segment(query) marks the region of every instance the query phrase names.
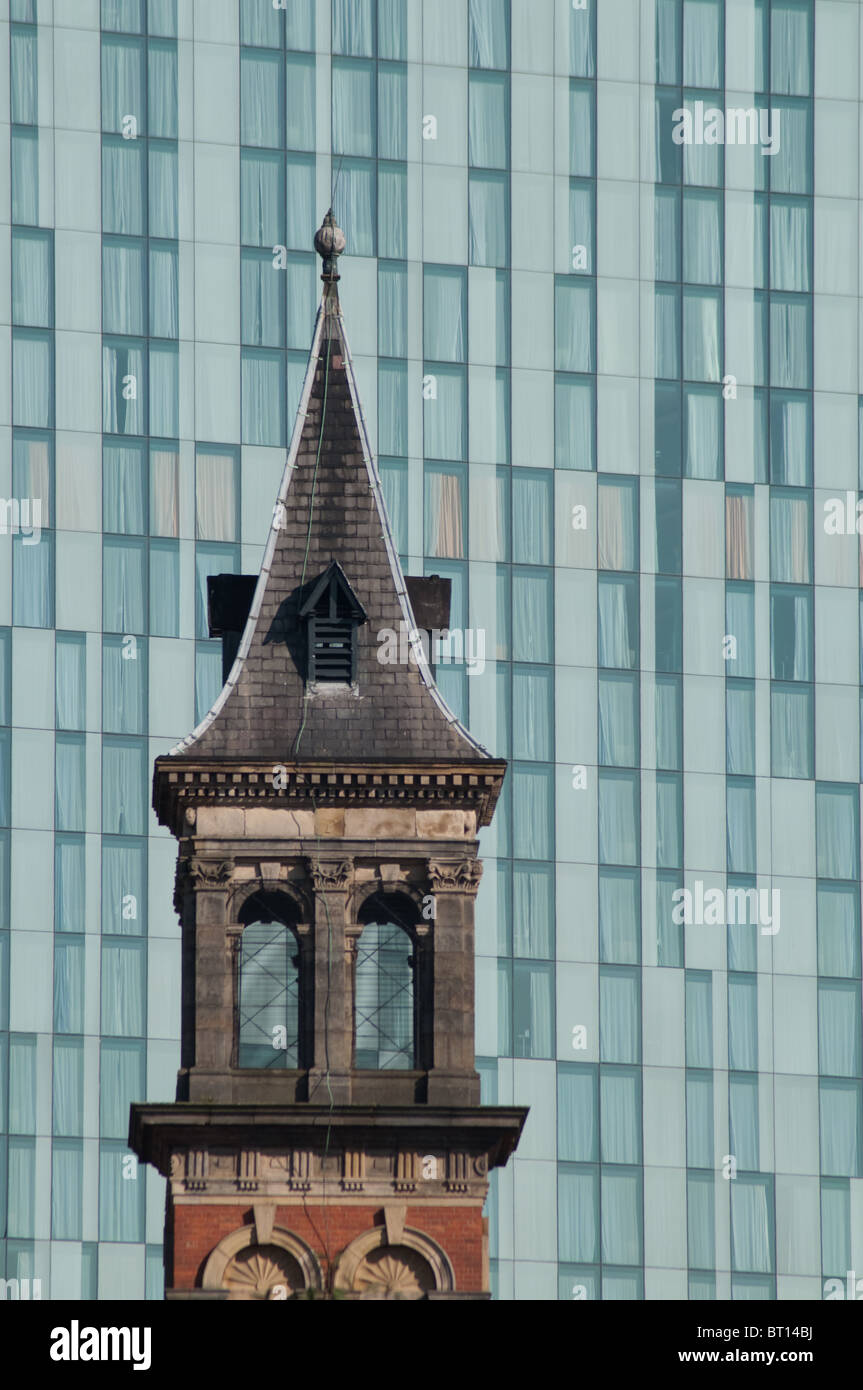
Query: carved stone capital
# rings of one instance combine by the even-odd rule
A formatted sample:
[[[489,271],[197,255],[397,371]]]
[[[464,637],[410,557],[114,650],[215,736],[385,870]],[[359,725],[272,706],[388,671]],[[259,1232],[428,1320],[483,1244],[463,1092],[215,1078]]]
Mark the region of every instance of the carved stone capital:
[[[214,891],[220,889],[231,880],[234,870],[234,862],[230,860],[208,860],[197,858],[192,858],[186,861],[186,872],[193,888],[198,891]]]
[[[353,866],[349,860],[329,860],[308,860],[310,874],[316,892],[343,891],[347,889],[352,874]]]
[[[482,872],[482,862],[477,859],[465,859],[457,861],[430,860],[428,866],[429,883],[434,893],[457,893],[475,896],[478,890]]]

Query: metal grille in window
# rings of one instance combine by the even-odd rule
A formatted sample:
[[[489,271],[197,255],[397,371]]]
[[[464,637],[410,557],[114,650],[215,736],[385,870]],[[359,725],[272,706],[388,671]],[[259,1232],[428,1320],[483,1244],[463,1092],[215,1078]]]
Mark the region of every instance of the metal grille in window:
[[[239,1021],[239,1067],[244,1068],[296,1068],[299,1064],[299,966],[297,942],[292,932],[280,922],[257,923],[244,927],[240,965]]]
[[[355,1065],[358,1069],[412,1069],[414,1065],[414,977],[411,939],[406,933],[396,925],[370,923],[364,926],[358,945],[355,992],[356,1034]]]

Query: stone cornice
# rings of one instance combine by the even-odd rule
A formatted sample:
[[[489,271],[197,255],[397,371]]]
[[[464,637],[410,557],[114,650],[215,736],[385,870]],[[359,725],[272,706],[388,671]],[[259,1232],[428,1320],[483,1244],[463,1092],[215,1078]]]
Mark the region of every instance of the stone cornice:
[[[500,760],[477,761],[476,765],[437,763],[419,764],[359,763],[351,765],[330,763],[274,764],[224,760],[207,761],[165,756],[156,759],[153,789],[153,805],[160,823],[171,829],[179,839],[194,822],[196,806],[269,807],[279,809],[335,807],[415,807],[421,809],[459,809],[476,811],[479,827],[490,823],[508,764]]]
[[[171,1154],[217,1148],[256,1152],[267,1150],[338,1153],[380,1151],[398,1152],[408,1150],[421,1154],[442,1150],[487,1156],[489,1169],[503,1165],[516,1147],[528,1110],[517,1107],[466,1107],[337,1105],[333,1107],[314,1105],[227,1105],[215,1103],[181,1102],[172,1104],[132,1104],[128,1142],[141,1161],[154,1163],[165,1176],[171,1175]]]

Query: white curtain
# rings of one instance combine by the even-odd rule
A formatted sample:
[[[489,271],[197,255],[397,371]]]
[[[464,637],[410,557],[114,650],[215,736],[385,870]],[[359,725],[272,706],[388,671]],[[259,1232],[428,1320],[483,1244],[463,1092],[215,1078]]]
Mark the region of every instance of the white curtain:
[[[555,305],[555,360],[559,371],[591,372],[594,368],[593,347],[594,292],[592,281],[570,277],[558,279],[556,286]]]
[[[103,341],[103,432],[111,434],[143,434],[147,433],[145,409],[147,397],[144,347],[131,344],[112,344]]]
[[[641,1099],[638,1073],[603,1068],[601,1074],[601,1116],[602,1162],[609,1163],[638,1164],[641,1160]]]
[[[13,424],[38,428],[50,428],[53,423],[52,344],[50,336],[27,330],[13,330]]]
[[[810,486],[812,481],[811,428],[811,402],[808,396],[792,397],[771,391],[770,408],[771,482],[799,487]],[[805,534],[792,533],[793,545],[802,548],[798,550],[792,549],[790,555],[809,556],[809,533],[807,525]],[[803,510],[808,506],[806,497],[798,499],[796,505]]]
[[[333,49],[336,53],[370,57],[374,55],[374,0],[333,0]]]
[[[147,780],[145,771],[146,759],[146,746],[142,741],[104,737],[103,742],[102,777],[102,793],[103,829],[104,833],[139,835],[146,833],[146,815],[145,796]]]
[[[687,287],[684,291],[683,318],[684,348],[684,376],[690,380],[716,382],[720,379],[721,343],[721,292],[692,290]]]
[[[103,244],[103,272],[102,276],[103,304],[103,328],[106,332],[140,336],[146,333],[144,244],[137,242],[112,242],[106,240]]]
[[[31,126],[38,125],[37,35],[35,31],[12,29],[10,36],[11,117],[13,123]]]
[[[595,469],[594,405],[594,379],[557,376],[555,384],[555,466],[561,468],[589,471]]]
[[[687,1178],[687,1214],[688,1262],[691,1268],[712,1269],[715,1263],[715,1209],[714,1178],[712,1173],[688,1173]]]
[[[282,54],[241,50],[241,97],[240,101],[241,121],[241,143],[245,145],[278,148],[281,144],[281,134],[283,127],[283,91],[284,75]]]
[[[178,456],[176,452],[151,447],[150,458],[150,529],[152,534],[160,536],[176,536],[178,532]]]
[[[54,957],[54,1028],[57,1033],[80,1033],[84,1027],[85,951],[84,939],[78,936],[70,937],[58,935],[55,940]]]
[[[469,162],[472,167],[505,169],[508,162],[508,77],[494,73],[471,73],[469,83]]]
[[[469,63],[471,67],[503,69],[507,67],[509,22],[509,0],[469,0]]]
[[[816,790],[816,859],[818,876],[830,879],[858,879],[859,873],[858,786],[830,787],[819,786]]]
[[[103,528],[108,532],[123,534],[147,534],[147,472],[144,446],[135,442],[124,445],[105,443],[103,447]]]
[[[681,867],[683,858],[683,834],[682,783],[679,775],[672,773],[656,773],[656,865],[661,868]]]
[[[726,633],[736,639],[736,656],[728,662],[729,674],[746,677],[755,677],[754,658],[754,644],[755,640],[754,619],[754,592],[752,588],[733,587],[726,585]]]
[[[599,742],[599,761],[601,765],[616,767],[637,767],[639,742],[638,676],[616,675],[600,672],[598,696]]]
[[[633,669],[636,664],[638,611],[637,606],[637,580],[617,579],[601,573],[598,582],[598,658],[600,666]]]
[[[756,1071],[758,1067],[757,986],[756,978],[731,974],[728,979],[728,1018],[729,1066],[734,1070]]]
[[[53,1062],[53,1129],[56,1136],[70,1137],[81,1135],[83,1128],[83,1040],[75,1038],[58,1038],[54,1039]]]
[[[801,292],[808,292],[810,288],[809,259],[810,237],[810,218],[808,202],[790,202],[773,199],[770,205],[770,247],[771,281],[773,289]]]
[[[148,133],[152,137],[177,138],[177,47],[175,43],[151,40],[148,45]]]
[[[103,1039],[101,1046],[101,1060],[99,1082],[100,1112],[100,1127],[103,1138],[125,1139],[128,1129],[130,1103],[146,1099],[145,1052],[142,1044]]]
[[[612,773],[608,771],[599,771],[599,862],[603,865],[635,865],[638,861],[639,822],[638,807],[638,773]]]
[[[150,335],[160,338],[178,338],[178,259],[177,248],[150,243],[150,280],[149,285]]]
[[[655,713],[656,759],[657,767],[666,770],[678,770],[681,764],[682,732],[682,689],[680,677],[657,677],[655,683]]]
[[[56,803],[55,820],[57,829],[76,831],[85,830],[85,749],[84,736],[76,734],[57,734],[55,753],[55,781]]]
[[[772,491],[770,498],[770,578],[781,584],[810,584],[812,580],[812,497],[805,492],[791,493],[779,493]]]
[[[386,357],[407,357],[407,267],[402,265],[378,262],[378,320],[379,352]],[[434,356],[427,352],[425,356]]]
[[[110,1037],[143,1037],[146,1023],[145,997],[146,993],[146,942],[121,938],[105,938],[102,943],[102,1033]],[[112,1072],[102,1078],[102,1085],[110,1084],[116,1073]],[[107,1099],[103,1096],[103,1107]]]
[[[269,248],[283,242],[285,214],[285,181],[283,161],[281,155],[241,150],[240,191],[241,242],[247,246],[265,246]],[[303,198],[292,185],[292,203],[302,204]],[[296,177],[295,182],[302,189],[302,178]]]
[[[720,285],[722,278],[722,218],[721,195],[710,193],[686,190],[683,203],[684,280],[697,284]]]
[[[754,685],[743,686],[732,682],[726,682],[726,766],[728,774],[750,776],[755,776],[755,694]]]
[[[684,0],[683,11],[683,81],[686,86],[716,89],[722,86],[722,6],[718,0]]]
[[[55,839],[55,927],[56,931],[85,932],[85,847],[83,838],[57,835]]]
[[[593,36],[594,14],[594,0],[589,0],[579,9],[572,8],[569,17],[570,43],[570,73],[575,76],[590,77],[595,76],[595,58]]]
[[[467,457],[466,442],[466,393],[466,373],[464,367],[452,366],[437,366],[434,372],[437,388],[437,398],[430,397],[424,401],[424,451],[426,459],[463,460]]]
[[[315,85],[315,57],[288,53],[286,72],[286,145],[288,149],[313,151],[315,146],[315,118],[316,108]]]
[[[144,43],[139,39],[106,38],[102,39],[102,107],[103,129],[122,134],[124,117],[133,116],[137,121],[139,134],[145,133]]]
[[[769,1191],[768,1180],[738,1176],[731,1185],[732,1268],[736,1271],[760,1273],[770,1273],[772,1268],[772,1247]]]
[[[821,1182],[821,1211],[822,1267],[826,1274],[840,1277],[844,1280],[851,1263],[851,1220],[850,1185],[847,1181],[835,1180]]]
[[[686,1151],[687,1165],[691,1168],[713,1168],[715,1163],[713,1146],[714,1122],[713,1074],[689,1071],[686,1076]],[[691,996],[694,1002],[698,998],[687,989],[687,1031],[690,1025],[690,1013],[695,1011],[692,1022],[692,1036],[687,1038],[687,1063],[694,1056],[709,1059],[711,1055],[710,1012],[699,1011],[696,1002],[691,1008],[689,1002]],[[693,1260],[693,1264],[701,1263]]]
[[[641,1013],[638,972],[603,966],[600,970],[600,1057],[603,1062],[636,1063],[640,1060],[641,1042]]]
[[[242,358],[242,392],[243,442],[250,444],[283,446],[285,441],[285,400],[282,376],[282,359],[280,354],[244,351]]]
[[[551,660],[552,637],[551,628],[551,608],[552,594],[550,573],[541,571],[514,570],[512,581],[513,660],[547,662]]]
[[[811,385],[811,356],[810,347],[811,309],[809,300],[785,298],[773,295],[770,302],[770,385],[777,387],[805,389]]]
[[[821,1080],[820,1087],[821,1174],[849,1177],[863,1177],[863,1094],[859,1081]]]
[[[426,267],[424,273],[424,299],[423,316],[424,354],[427,361],[462,362],[466,360],[467,315],[465,274],[463,270],[444,267]]]
[[[685,988],[685,1007],[686,1063],[688,1067],[711,1068],[713,1064],[713,1041],[712,980],[709,972],[704,976],[687,973]]]
[[[378,163],[379,228],[379,255],[405,259],[407,253],[407,170],[405,165]]]
[[[177,345],[151,341],[149,357],[149,431],[152,436],[172,438],[179,435],[179,381],[178,377],[179,357]]]
[[[551,794],[553,789],[549,768],[522,766],[513,771],[513,796],[516,807],[515,817],[516,825],[514,850],[518,857],[525,859],[549,860],[553,858],[553,811]]]
[[[851,1077],[859,1075],[861,1070],[861,1045],[860,1032],[861,996],[859,983],[848,981],[822,981],[818,985],[819,1049],[819,1070],[822,1075]]]
[[[12,236],[12,275],[13,321],[18,324],[42,327],[49,327],[51,323],[53,296],[53,285],[51,255],[51,244],[46,234],[15,230]]]
[[[152,140],[149,144],[149,232],[152,237],[176,238],[178,234],[178,193],[177,150],[176,145],[168,145]]]
[[[377,152],[375,145],[376,124],[375,103],[375,63],[344,62],[334,58],[332,68],[332,144],[334,153],[368,157],[374,157]]]
[[[723,473],[722,433],[723,415],[723,405],[719,393],[710,389],[687,386],[684,390],[685,432],[685,476],[692,478],[719,480]]]
[[[594,173],[594,87],[591,83],[570,82],[569,122],[569,173],[574,176],[592,177]]]
[[[602,1259],[604,1263],[631,1265],[640,1264],[642,1259],[641,1224],[641,1173],[620,1172],[613,1169],[603,1168],[601,1182],[602,1238]]]
[[[469,176],[469,258],[472,265],[505,267],[508,259],[509,236],[508,179],[506,174],[472,171]]]
[[[728,779],[726,794],[727,840],[727,870],[732,873],[751,873],[756,871],[756,808],[755,787],[753,783]]]
[[[127,634],[142,634],[146,632],[147,592],[146,580],[147,566],[146,550],[142,541],[127,540],[106,536],[103,541],[103,621],[105,630]]]
[[[861,947],[860,937],[859,896],[856,888],[820,883],[817,888],[818,958],[818,974],[832,977],[849,977],[859,975]]]
[[[371,162],[346,161],[342,165],[335,201],[338,218],[346,236],[348,248],[351,254],[359,256],[374,256],[376,241],[375,190],[375,164]],[[307,232],[303,246],[304,250],[312,235],[313,228]]]
[[[513,870],[513,952],[516,956],[540,959],[550,959],[553,954],[554,921],[552,876],[542,867],[526,864],[515,864]]]
[[[143,644],[138,645],[135,660],[124,655],[124,638],[103,638],[103,730],[113,733],[142,733],[145,729],[147,706],[147,675],[146,650]]]
[[[103,226],[104,231],[125,235],[142,235],[146,233],[144,193],[146,146],[118,138],[103,137],[102,148]],[[154,152],[151,148],[151,176]]]
[[[812,776],[813,715],[811,687],[778,686],[774,684],[771,691],[771,768],[773,776],[807,779]]]
[[[101,927],[103,935],[141,936],[146,932],[146,849],[142,843],[106,836],[102,848],[102,882]]]
[[[406,456],[408,445],[407,398],[407,362],[380,360],[378,366],[378,441],[380,453],[400,457]]]
[[[810,92],[811,56],[811,6],[796,0],[774,0],[770,7],[771,27],[771,88],[775,93],[806,95]]]
[[[233,451],[212,453],[199,449],[196,455],[196,535],[199,540],[232,541],[236,539],[237,514],[237,460]]]
[[[756,1170],[760,1167],[758,1077],[730,1075],[729,1080],[729,1125],[730,1149],[737,1160],[738,1167],[745,1170]]]
[[[558,1184],[560,1248],[559,1258],[565,1262],[593,1264],[599,1260],[599,1207],[598,1174],[596,1169],[575,1170],[567,1168],[560,1170]]]

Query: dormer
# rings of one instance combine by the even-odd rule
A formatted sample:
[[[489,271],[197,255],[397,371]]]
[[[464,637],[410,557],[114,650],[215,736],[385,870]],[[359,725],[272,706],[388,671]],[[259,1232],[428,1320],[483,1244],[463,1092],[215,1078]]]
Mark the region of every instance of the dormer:
[[[311,686],[330,685],[355,685],[357,678],[357,628],[367,620],[367,615],[338,562],[333,561],[312,585],[310,593],[299,609],[298,619],[305,625],[307,641],[307,684]]]

